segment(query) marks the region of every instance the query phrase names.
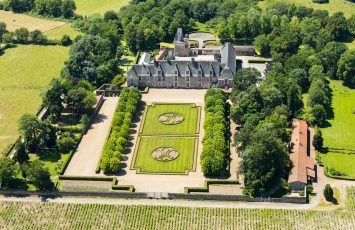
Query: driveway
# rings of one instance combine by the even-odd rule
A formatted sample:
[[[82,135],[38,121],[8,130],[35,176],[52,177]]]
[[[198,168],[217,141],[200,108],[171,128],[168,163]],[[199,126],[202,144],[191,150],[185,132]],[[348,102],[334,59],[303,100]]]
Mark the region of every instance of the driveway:
[[[118,99],[117,97],[110,97],[106,98],[100,110],[94,119],[94,120],[87,133],[83,137],[71,161],[66,170],[64,175],[87,176],[92,176],[96,175],[95,170],[97,165],[107,136],[111,125],[112,118],[113,118]]]
[[[194,40],[198,41],[199,45],[199,48],[203,48],[204,41],[211,40],[216,40],[216,38],[213,34],[204,32],[196,32],[198,33],[193,33],[189,34],[189,38],[190,40]]]

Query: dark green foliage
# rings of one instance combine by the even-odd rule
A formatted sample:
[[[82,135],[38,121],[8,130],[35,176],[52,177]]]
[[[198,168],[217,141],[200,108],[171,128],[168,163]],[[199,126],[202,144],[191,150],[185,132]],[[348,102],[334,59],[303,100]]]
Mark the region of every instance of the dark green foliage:
[[[312,0],[312,2],[321,4],[328,3],[329,3],[329,0]]]
[[[313,106],[312,111],[312,115],[314,119],[312,123],[321,126],[325,123],[327,115],[324,106],[320,104],[317,104]]]
[[[326,184],[326,185],[323,191],[323,194],[327,201],[331,201],[333,198],[333,190],[329,184]]]
[[[329,17],[328,22],[326,26],[326,28],[334,38],[336,41],[340,41],[347,37],[349,33],[349,31],[347,21],[347,20],[344,15],[343,12],[338,12]]]
[[[203,148],[201,156],[201,162],[202,172],[206,175],[220,175],[225,172],[228,158],[229,160],[229,149],[227,145],[228,126],[228,122],[226,117],[227,113],[227,107],[226,100],[227,98],[223,91],[219,89],[211,89],[206,92],[205,98],[205,112],[206,114],[204,124],[205,135],[203,141]]]
[[[19,144],[16,146],[17,150],[15,154],[13,159],[21,164],[23,164],[23,163],[28,161],[30,159],[28,153],[28,152],[25,147],[25,145],[21,144]]]
[[[7,0],[7,4],[12,11],[16,13],[20,13],[32,11],[40,15],[52,17],[58,17],[71,18],[74,16],[74,12],[76,8],[74,0]]]
[[[64,46],[68,46],[72,44],[72,41],[68,35],[63,35],[60,41],[60,44]]]
[[[47,168],[44,167],[44,163],[42,161],[36,160],[34,161],[33,161],[23,165],[22,168],[25,178],[34,185],[37,189],[42,190],[49,190],[53,189],[54,185],[52,181],[51,182],[50,174]]]
[[[321,151],[323,147],[323,139],[322,134],[320,129],[317,129],[313,137],[313,139],[312,143],[315,149],[319,151]]]
[[[323,64],[324,69],[328,76],[329,76],[333,79],[336,79],[338,66],[337,64],[342,55],[347,49],[345,45],[345,44],[338,42],[330,42],[326,44],[326,45],[323,49],[319,54],[319,56]]]
[[[60,138],[57,142],[57,146],[60,151],[65,152],[65,153],[70,151],[73,150],[76,144],[76,140],[69,136],[67,136]]]
[[[103,150],[101,158],[100,167],[105,173],[118,173],[122,168],[121,162],[123,158],[124,151],[128,141],[129,132],[133,117],[136,111],[136,109],[141,98],[141,95],[138,89],[134,88],[124,88],[121,93],[119,100],[112,123],[112,128]]]
[[[0,181],[2,188],[4,185],[4,187],[8,186],[11,181],[12,180],[16,177],[18,169],[15,164],[15,163],[12,159],[4,157],[1,157],[0,160]]]
[[[355,88],[355,49],[350,49],[352,50],[349,50],[342,55],[338,63],[338,65],[337,76],[344,81],[344,85],[354,88]]]
[[[0,43],[2,40],[2,36],[7,32],[6,28],[6,24],[5,23],[0,21]]]

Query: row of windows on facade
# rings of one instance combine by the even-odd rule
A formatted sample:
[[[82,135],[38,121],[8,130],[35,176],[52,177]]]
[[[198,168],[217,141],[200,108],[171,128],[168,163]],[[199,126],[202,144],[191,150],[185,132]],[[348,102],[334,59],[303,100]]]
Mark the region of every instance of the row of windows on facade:
[[[162,74],[162,71],[160,70],[158,70],[157,74],[160,75]],[[198,75],[202,75],[202,71],[200,69],[198,72]],[[178,75],[178,71],[176,70],[174,71],[175,75]],[[211,70],[209,73],[209,75],[213,75],[213,71]],[[190,75],[190,71],[186,71],[186,75]],[[148,69],[146,74],[149,75],[150,75],[150,71]]]
[[[165,77],[163,76],[158,76],[158,81],[165,81]],[[185,79],[186,81],[190,81],[190,77],[188,76],[186,76]],[[198,78],[198,81],[202,81],[202,77],[200,75]],[[209,81],[213,81],[213,77],[211,75],[209,78]],[[142,81],[142,76],[139,76],[139,81]],[[178,77],[176,75],[175,77],[175,81],[178,81]],[[150,77],[148,77],[147,79],[148,83],[150,81]]]
[[[157,86],[163,86],[178,87],[178,83],[176,82],[175,81],[174,86],[170,84],[165,85],[163,81],[162,83],[157,83]],[[219,80],[219,82],[221,85],[225,84],[223,85],[228,86],[228,80],[226,79],[224,80]],[[190,82],[186,82],[185,85],[188,89],[190,86]],[[196,83],[199,85],[196,87],[201,88],[202,88],[202,83],[200,82]]]

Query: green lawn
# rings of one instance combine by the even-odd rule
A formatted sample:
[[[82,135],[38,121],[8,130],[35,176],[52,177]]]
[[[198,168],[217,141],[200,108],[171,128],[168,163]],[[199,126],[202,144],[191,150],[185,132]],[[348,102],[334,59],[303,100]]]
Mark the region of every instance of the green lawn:
[[[282,0],[284,1],[278,0],[266,0],[262,1],[259,1],[258,6],[264,9],[273,4],[277,2],[283,2],[291,4],[300,5],[316,9],[325,10],[329,11],[330,14],[332,14],[339,11],[342,11],[346,17],[350,17],[350,16],[355,14],[355,3],[351,3],[350,1],[342,0],[329,0],[329,3],[323,4],[313,3],[312,0]]]
[[[73,29],[71,25],[71,24],[68,23],[62,26],[57,27],[53,29],[46,31],[45,34],[49,39],[61,39],[63,35],[68,35],[73,41],[78,35],[82,35],[82,33]]]
[[[192,135],[198,133],[197,126],[198,119],[199,113],[199,107],[192,107],[192,104],[157,104],[149,106],[146,114],[142,133],[145,135],[149,135],[156,134],[154,135],[162,134],[167,135],[176,134],[185,135],[189,134]],[[178,124],[172,125],[165,125],[159,121],[159,117],[163,114],[168,112],[171,113],[176,113],[183,116],[184,121]]]
[[[41,156],[39,156],[35,154],[30,154],[30,159],[31,161],[39,159],[40,160],[44,163],[45,167],[47,167],[48,168],[51,175],[54,176],[58,176],[57,169],[58,168],[60,168],[59,165],[61,166],[70,156],[70,154],[69,153],[65,154],[61,154],[57,151],[53,150],[49,150],[41,153]]]
[[[175,137],[174,138],[168,137],[140,137],[139,145],[134,164],[134,168],[146,173],[185,173],[185,171],[193,169],[194,156],[195,148],[195,138],[191,137],[185,137],[181,138]],[[174,160],[165,162],[156,160],[152,156],[152,152],[156,149],[162,147],[168,147],[173,148],[179,152],[179,156]]]
[[[347,174],[346,177],[351,178],[355,178],[355,154],[350,154],[338,152],[329,152],[321,155],[323,164],[328,167],[328,169],[332,168],[336,170]]]
[[[352,90],[342,85],[340,81],[331,81],[330,85],[333,92],[332,105],[334,113],[334,118],[327,121],[330,123],[330,127],[322,129],[322,132],[324,140],[324,146],[332,148],[342,148],[351,149],[355,150],[355,114],[353,113],[355,110],[355,90]],[[355,161],[354,163],[354,169],[355,167]]]
[[[80,15],[89,15],[98,13],[100,14],[104,14],[105,12],[110,10],[117,11],[122,7],[129,4],[129,0],[75,0],[76,6],[77,8],[76,13]]]
[[[20,116],[25,113],[36,113],[40,106],[41,102],[40,94],[48,85],[52,79],[59,75],[65,61],[68,57],[68,48],[60,46],[36,46],[29,45],[25,46],[18,46],[17,48],[7,49],[4,54],[0,57],[0,140],[0,152],[12,141],[18,136],[17,126],[17,122]]]

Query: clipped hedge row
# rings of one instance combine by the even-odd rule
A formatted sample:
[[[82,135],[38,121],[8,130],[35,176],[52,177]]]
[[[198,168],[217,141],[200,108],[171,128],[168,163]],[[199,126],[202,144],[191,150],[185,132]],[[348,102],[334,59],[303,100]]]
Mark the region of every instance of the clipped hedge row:
[[[110,133],[104,147],[101,157],[100,168],[106,173],[118,173],[121,169],[121,162],[123,158],[123,154],[127,144],[128,140],[129,132],[131,124],[139,102],[140,102],[141,96],[139,89],[133,88],[126,88],[122,90],[112,123]]]
[[[240,182],[237,180],[206,180],[203,187],[185,187],[184,189],[184,193],[199,192],[209,192],[209,185],[215,185],[232,184],[237,184]]]
[[[205,175],[220,175],[226,171],[227,162],[229,157],[229,150],[228,145],[227,134],[229,131],[228,125],[229,125],[227,118],[228,117],[226,100],[227,100],[226,94],[220,89],[211,89],[206,92],[205,98],[205,114],[204,129],[205,133],[203,141],[203,148],[201,156],[201,162],[202,170]]]

